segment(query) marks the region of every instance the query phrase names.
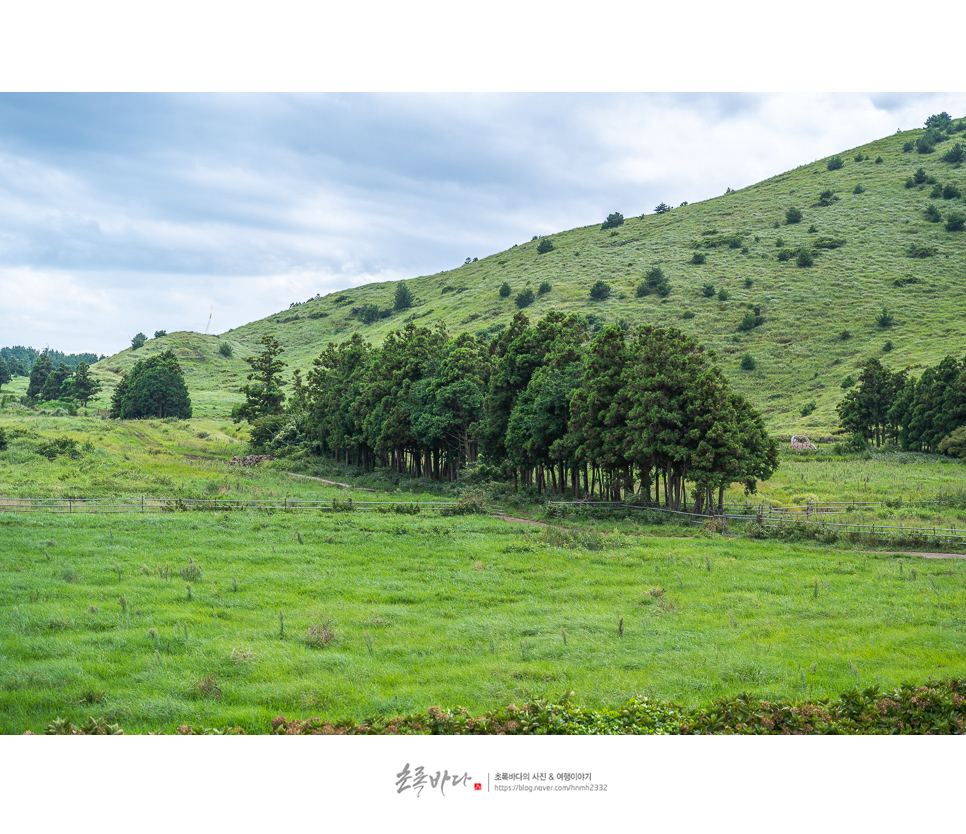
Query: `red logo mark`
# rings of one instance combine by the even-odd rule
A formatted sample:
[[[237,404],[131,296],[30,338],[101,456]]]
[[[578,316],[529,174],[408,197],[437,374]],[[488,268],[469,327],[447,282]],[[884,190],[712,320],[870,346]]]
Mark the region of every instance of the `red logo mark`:
[[[474,783],[474,790],[477,791],[481,791],[482,787],[481,783]]]

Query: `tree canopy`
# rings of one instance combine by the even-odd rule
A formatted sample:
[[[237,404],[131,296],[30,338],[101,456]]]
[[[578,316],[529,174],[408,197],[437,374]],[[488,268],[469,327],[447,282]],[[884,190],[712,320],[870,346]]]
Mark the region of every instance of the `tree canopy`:
[[[173,351],[169,350],[160,354],[138,361],[127,375],[123,376],[112,397],[110,416],[117,419],[162,418],[169,417],[188,418],[192,416],[191,404],[182,370]]]

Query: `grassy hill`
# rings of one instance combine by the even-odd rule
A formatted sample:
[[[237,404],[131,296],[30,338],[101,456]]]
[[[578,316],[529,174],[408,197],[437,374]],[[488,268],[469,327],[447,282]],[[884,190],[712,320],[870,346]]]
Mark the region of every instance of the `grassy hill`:
[[[771,432],[825,435],[838,426],[835,407],[844,394],[842,382],[873,354],[892,370],[936,363],[946,354],[960,354],[966,333],[966,231],[946,231],[945,222],[929,222],[925,210],[934,205],[944,221],[952,211],[966,211],[962,197],[931,197],[938,183],[966,193],[966,170],[940,158],[964,133],[944,141],[929,155],[903,149],[924,131],[907,131],[841,153],[837,170],[827,157],[721,197],[626,221],[617,228],[584,227],[548,236],[554,249],[541,255],[534,239],[449,271],[406,281],[416,299],[411,309],[390,314],[397,283],[372,284],[312,299],[216,337],[181,332],[150,341],[139,351],[126,351],[97,363],[97,372],[108,383],[140,357],[172,347],[182,360],[198,415],[220,416],[241,397],[235,392],[248,370],[241,358],[256,353],[260,336],[271,332],[284,345],[289,366],[307,368],[328,341],[342,341],[358,330],[375,343],[410,320],[428,327],[442,321],[451,332],[496,333],[517,313],[516,293],[549,282],[551,291],[538,295],[525,312],[534,320],[553,309],[587,315],[595,323],[623,321],[630,325],[677,326],[712,347],[735,388],[762,410]],[[638,297],[636,290],[646,271],[658,266],[670,282],[670,295]],[[803,246],[813,254],[812,266],[799,266],[795,255],[780,262],[782,249],[794,253]],[[744,315],[757,306],[764,323],[748,331],[738,331]],[[600,279],[613,290],[605,301],[592,301],[589,289]],[[358,314],[368,304],[387,314],[366,325]],[[906,187],[918,168],[923,168],[928,180]],[[233,346],[231,358],[217,352],[222,341]],[[788,209],[800,210],[801,222],[788,223]],[[746,353],[754,359],[754,370],[741,369]],[[509,297],[498,294],[504,281],[512,287]]]

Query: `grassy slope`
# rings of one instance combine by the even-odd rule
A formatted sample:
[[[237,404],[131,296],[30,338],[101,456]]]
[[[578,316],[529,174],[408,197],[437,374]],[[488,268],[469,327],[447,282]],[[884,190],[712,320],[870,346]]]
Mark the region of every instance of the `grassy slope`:
[[[680,327],[714,348],[732,383],[764,412],[771,431],[825,435],[838,425],[834,407],[842,396],[841,381],[874,354],[892,369],[934,363],[949,353],[959,354],[966,331],[966,297],[960,289],[966,269],[966,232],[954,233],[924,219],[923,211],[931,201],[944,213],[964,209],[963,200],[930,200],[931,184],[907,190],[903,183],[921,165],[942,184],[954,183],[966,192],[966,171],[939,161],[950,141],[929,156],[902,152],[902,145],[920,134],[911,130],[842,153],[844,168],[828,172],[826,160],[819,160],[747,188],[663,214],[629,219],[617,230],[601,231],[598,225],[553,234],[554,251],[540,256],[533,240],[450,271],[409,280],[417,304],[367,327],[351,316],[351,309],[368,303],[391,309],[396,284],[373,284],[314,299],[218,336],[179,333],[151,341],[138,352],[128,350],[100,362],[95,369],[108,383],[117,378],[108,369],[122,370],[155,350],[173,347],[183,360],[197,413],[221,417],[240,396],[234,392],[248,370],[241,358],[256,353],[260,336],[271,333],[283,343],[289,365],[307,368],[328,340],[341,341],[358,330],[375,343],[410,320],[429,327],[442,320],[451,331],[489,332],[507,323],[517,309],[513,299],[517,291],[549,281],[554,288],[526,310],[533,320],[552,310],[590,314],[601,320]],[[787,249],[809,244],[824,236],[846,240],[841,249],[819,251],[811,269],[777,261],[779,236]],[[671,296],[637,298],[634,290],[648,268],[659,265],[672,282]],[[696,243],[737,232],[748,249],[709,248],[705,265],[690,264]],[[761,305],[766,324],[745,335],[735,331],[749,304]],[[615,289],[608,301],[592,303],[587,291],[600,278]],[[912,243],[937,248],[935,257],[914,260],[905,254]],[[725,303],[701,294],[705,282],[730,293]],[[895,325],[885,330],[874,321],[884,306],[895,314]],[[795,205],[805,214],[798,225],[785,225],[785,211]],[[817,206],[819,194],[829,188],[840,198],[829,207]],[[741,371],[738,364],[746,352],[759,362],[755,371]],[[230,360],[216,353],[219,342],[228,341],[236,351]],[[508,299],[499,298],[498,288],[506,280],[514,290]],[[816,410],[804,419],[799,411],[814,399]],[[896,346],[890,354],[881,350],[887,338]],[[838,338],[844,329],[853,334],[847,341]],[[918,281],[896,287],[896,279]]]

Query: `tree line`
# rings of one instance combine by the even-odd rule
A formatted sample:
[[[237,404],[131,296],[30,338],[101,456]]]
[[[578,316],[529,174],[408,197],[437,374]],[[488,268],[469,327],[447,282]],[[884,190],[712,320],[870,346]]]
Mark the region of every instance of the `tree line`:
[[[592,334],[585,318],[554,312],[534,324],[521,312],[491,340],[465,333],[450,335],[441,324],[433,330],[410,324],[390,335],[377,347],[356,334],[342,344],[328,343],[305,378],[294,372],[290,397],[284,393],[282,346],[271,336],[262,337],[264,352],[247,360],[252,370],[233,418],[251,423],[253,451],[281,451],[294,445],[370,471],[378,467],[418,477],[454,481],[467,466],[477,464],[493,475],[545,493],[618,499],[633,492],[676,509],[691,506],[697,513],[721,504],[726,486],[737,482],[753,493],[758,480],[769,478],[778,465],[777,444],[767,435],[760,415],[733,390],[703,346],[676,329],[642,328],[631,333],[614,324]]]
[[[888,442],[897,443],[904,450],[927,452],[945,452],[944,441],[966,424],[966,356],[962,361],[948,355],[936,366],[924,368],[918,377],[911,375],[908,369],[892,373],[875,358],[867,360],[857,381],[857,386],[849,391],[837,407],[841,426],[878,447]]]

